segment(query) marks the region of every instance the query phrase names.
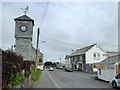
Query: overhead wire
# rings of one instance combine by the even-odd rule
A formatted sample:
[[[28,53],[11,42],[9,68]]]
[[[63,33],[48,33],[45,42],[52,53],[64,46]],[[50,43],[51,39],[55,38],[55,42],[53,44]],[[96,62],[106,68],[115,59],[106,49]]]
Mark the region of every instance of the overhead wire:
[[[41,35],[41,37],[49,40],[53,42],[56,42],[60,44],[69,45],[80,46],[79,44],[69,43],[55,39],[51,38]]]
[[[46,6],[41,19],[40,21],[41,21],[39,25],[40,29],[44,21],[48,8],[50,2],[46,2]]]
[[[56,42],[60,44],[58,45],[63,44],[61,45],[66,45],[69,46],[67,45],[77,46],[77,47],[81,45],[70,43],[69,43],[58,40],[47,37],[41,34],[40,33],[40,37],[47,39],[50,41]],[[48,12],[48,7],[50,3],[51,2],[46,2],[46,6],[41,19],[40,22],[39,27],[41,28],[43,23],[46,16],[47,10]]]

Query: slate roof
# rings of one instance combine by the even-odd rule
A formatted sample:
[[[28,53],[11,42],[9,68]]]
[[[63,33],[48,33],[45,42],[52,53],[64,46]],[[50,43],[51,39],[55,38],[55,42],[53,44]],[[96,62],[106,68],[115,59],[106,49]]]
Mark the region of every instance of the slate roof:
[[[94,45],[87,46],[83,48],[79,49],[78,49],[74,52],[69,55],[71,56],[75,56],[79,55],[84,54],[95,45],[97,44],[92,44]]]
[[[111,51],[107,52],[108,56],[109,57],[117,55],[119,55],[119,52],[114,52]]]
[[[28,15],[24,15],[19,17],[18,17],[13,20],[17,21],[16,20],[28,21],[32,21],[34,27],[34,20],[27,16]]]
[[[44,54],[38,50],[37,51],[38,53],[42,55]],[[33,46],[32,48],[34,51],[35,53],[36,51],[36,50]]]
[[[102,65],[109,66],[114,64],[118,62],[119,60],[120,62],[120,55],[114,55],[116,56],[112,56],[107,58],[99,63],[96,64],[97,66]]]

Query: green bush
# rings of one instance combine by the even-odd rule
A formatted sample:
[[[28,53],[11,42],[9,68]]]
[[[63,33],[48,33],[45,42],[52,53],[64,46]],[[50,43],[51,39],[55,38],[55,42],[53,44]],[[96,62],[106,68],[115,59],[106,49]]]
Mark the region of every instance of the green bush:
[[[11,77],[12,83],[13,86],[18,84],[22,82],[23,82],[24,78],[24,75],[22,73],[18,73],[18,71],[16,75]]]
[[[32,80],[33,82],[36,81],[40,79],[41,71],[39,70],[32,70],[31,75]]]

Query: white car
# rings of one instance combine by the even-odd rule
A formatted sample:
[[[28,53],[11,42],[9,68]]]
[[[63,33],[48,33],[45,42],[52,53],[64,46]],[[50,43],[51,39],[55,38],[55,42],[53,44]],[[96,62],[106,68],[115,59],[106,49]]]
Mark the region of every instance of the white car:
[[[53,67],[49,67],[49,71],[54,71],[54,68]]]
[[[112,81],[112,87],[115,88],[120,87],[120,73],[116,76],[115,77]]]
[[[38,69],[42,71],[43,71],[43,65],[41,66],[42,65],[37,65],[37,69]]]
[[[37,65],[37,69],[41,70],[40,69],[40,65]]]

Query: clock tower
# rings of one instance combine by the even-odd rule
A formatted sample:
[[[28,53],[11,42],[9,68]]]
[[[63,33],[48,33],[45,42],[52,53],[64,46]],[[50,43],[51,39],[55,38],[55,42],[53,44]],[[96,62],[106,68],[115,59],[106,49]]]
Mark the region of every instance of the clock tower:
[[[29,17],[25,14],[25,15],[18,17],[14,19],[15,21],[15,40],[16,38],[15,43],[15,51],[18,55],[22,55],[24,60],[31,60],[31,56],[32,42],[32,36],[33,32],[34,20]]]

